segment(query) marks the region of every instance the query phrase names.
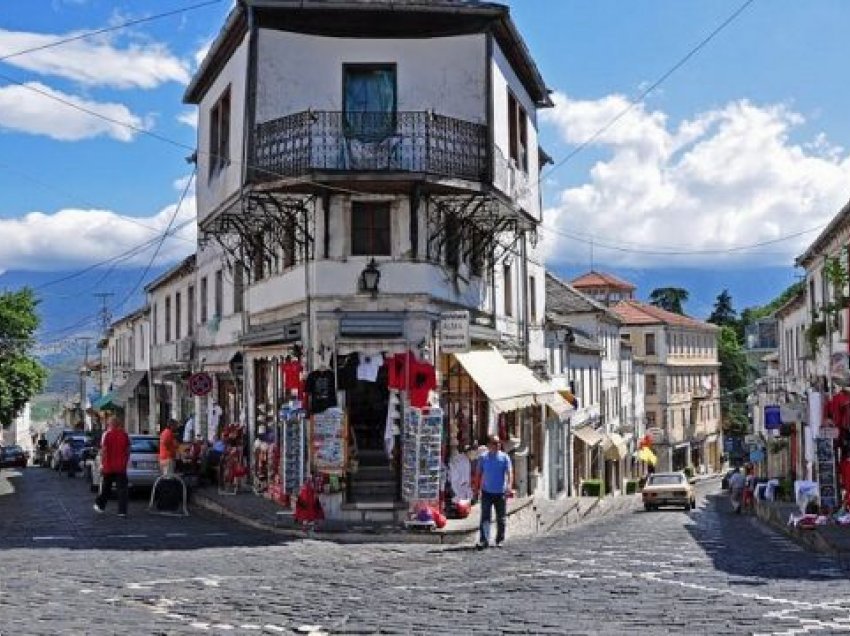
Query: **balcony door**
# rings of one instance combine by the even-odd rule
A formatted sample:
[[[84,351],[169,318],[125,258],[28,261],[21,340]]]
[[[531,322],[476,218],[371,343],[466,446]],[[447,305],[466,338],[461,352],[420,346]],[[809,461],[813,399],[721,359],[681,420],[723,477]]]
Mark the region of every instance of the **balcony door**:
[[[379,142],[394,134],[396,126],[397,96],[396,65],[392,64],[375,65],[353,64],[344,64],[343,69],[343,125],[346,136],[362,142],[371,143]]]

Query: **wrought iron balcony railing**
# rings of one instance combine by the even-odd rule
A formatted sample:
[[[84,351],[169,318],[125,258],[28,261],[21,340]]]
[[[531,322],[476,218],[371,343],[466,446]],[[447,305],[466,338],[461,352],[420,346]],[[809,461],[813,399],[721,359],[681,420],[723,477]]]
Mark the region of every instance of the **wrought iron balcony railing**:
[[[487,126],[428,112],[367,113],[347,113],[336,111],[305,111],[256,125],[252,166],[254,181],[269,181],[281,178],[303,176],[312,172],[402,172],[421,173],[480,181],[487,179],[489,158]]]

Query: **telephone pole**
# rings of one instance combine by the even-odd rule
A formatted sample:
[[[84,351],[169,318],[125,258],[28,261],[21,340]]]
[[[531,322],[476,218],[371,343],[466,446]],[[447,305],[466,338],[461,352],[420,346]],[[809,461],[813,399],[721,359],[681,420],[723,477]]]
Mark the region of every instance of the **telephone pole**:
[[[111,292],[100,292],[92,294],[101,301],[101,308],[98,313],[101,324],[101,335],[105,336],[112,318],[108,305],[108,300],[115,294]]]

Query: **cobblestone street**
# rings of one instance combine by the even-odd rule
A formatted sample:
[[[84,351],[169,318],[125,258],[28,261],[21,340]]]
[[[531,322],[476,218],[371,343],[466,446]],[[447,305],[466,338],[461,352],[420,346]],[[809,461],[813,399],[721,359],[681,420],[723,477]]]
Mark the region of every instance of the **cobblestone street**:
[[[748,517],[732,517],[715,481],[701,485],[697,511],[638,512],[602,518],[548,537],[509,541],[504,549],[478,552],[468,548],[401,544],[345,545],[306,540],[286,541],[195,511],[189,519],[156,517],[144,513],[144,499],[132,500],[129,519],[94,514],[86,485],[45,469],[28,469],[22,477],[5,470],[14,492],[0,496],[0,634],[360,633],[558,633],[787,634],[850,631],[850,583],[845,570],[832,557],[810,554]]]

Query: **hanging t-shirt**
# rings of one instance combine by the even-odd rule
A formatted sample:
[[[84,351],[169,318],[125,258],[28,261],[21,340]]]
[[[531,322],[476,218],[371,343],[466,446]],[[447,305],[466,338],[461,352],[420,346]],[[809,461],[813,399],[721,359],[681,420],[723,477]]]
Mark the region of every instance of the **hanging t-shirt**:
[[[417,408],[422,408],[428,405],[428,396],[430,391],[436,388],[436,373],[432,364],[421,362],[414,362],[410,369],[410,379],[408,393],[410,405]]]
[[[388,385],[389,389],[404,390],[408,389],[406,378],[416,361],[415,357],[412,352],[394,354],[387,362],[388,366]]]
[[[359,357],[357,353],[341,356],[337,356],[336,361],[337,368],[338,388],[346,391],[351,390],[355,387],[357,380],[357,369],[359,365]]]
[[[309,407],[310,413],[319,413],[324,411],[328,408],[337,406],[337,401],[335,381],[335,376],[334,372],[328,369],[312,371],[307,377],[306,388],[309,399]]]
[[[384,362],[382,354],[365,354],[361,353],[359,356],[359,363],[357,369],[357,379],[363,381],[374,383],[377,379],[378,373]]]
[[[293,390],[300,390],[301,384],[301,376],[303,372],[303,367],[298,360],[291,360],[281,364],[280,366],[283,379],[283,387],[288,397]]]
[[[844,429],[850,429],[850,396],[847,392],[842,390],[832,397],[827,403],[825,409],[825,414],[827,418],[831,419],[835,426]]]

